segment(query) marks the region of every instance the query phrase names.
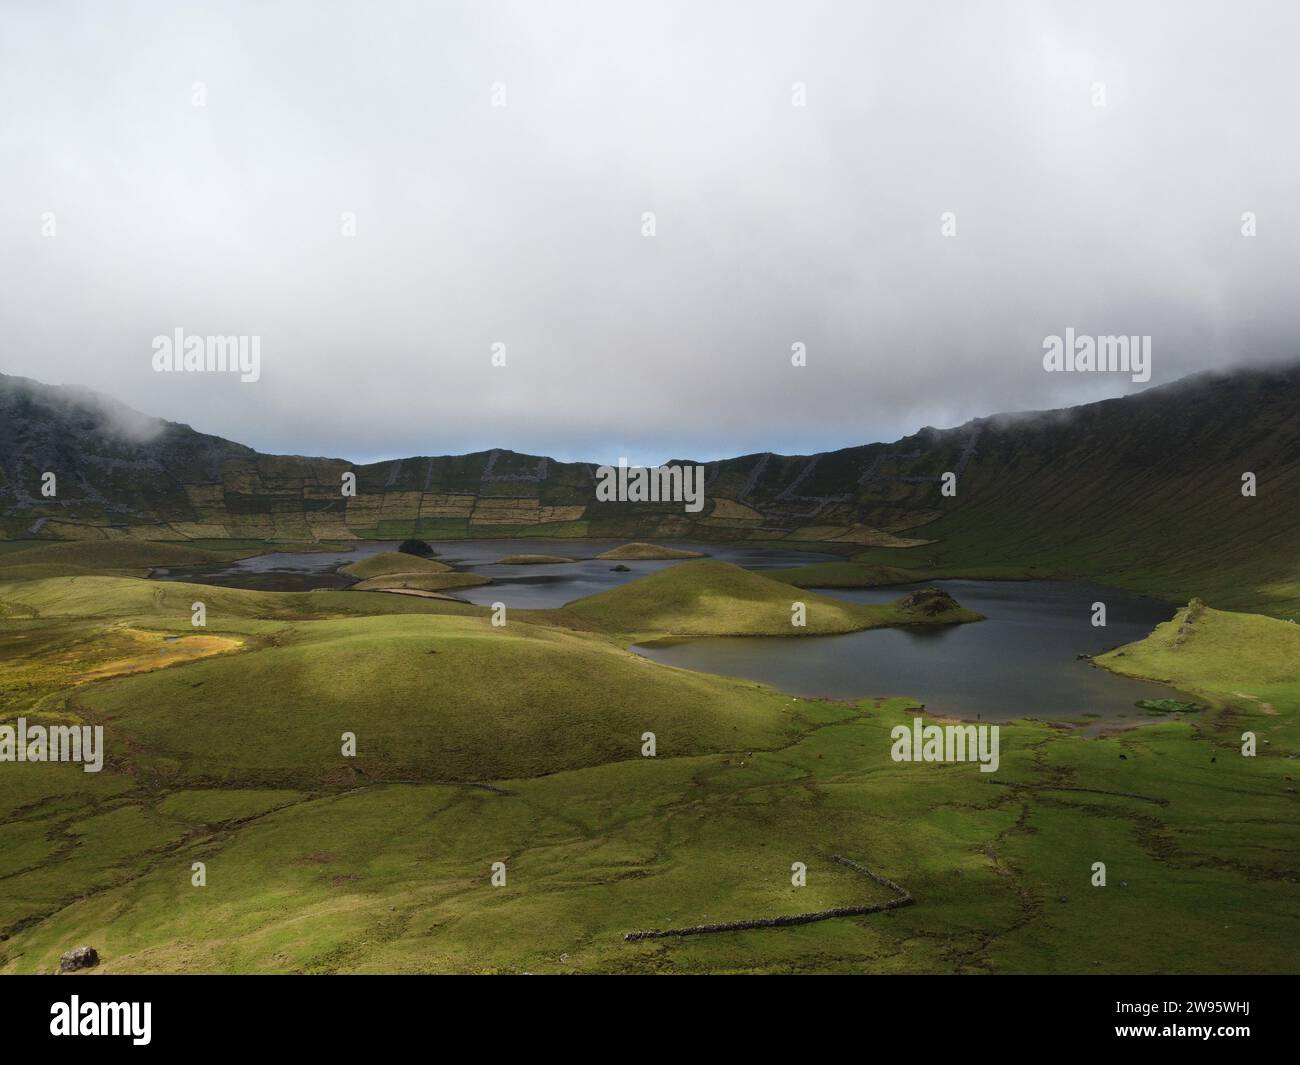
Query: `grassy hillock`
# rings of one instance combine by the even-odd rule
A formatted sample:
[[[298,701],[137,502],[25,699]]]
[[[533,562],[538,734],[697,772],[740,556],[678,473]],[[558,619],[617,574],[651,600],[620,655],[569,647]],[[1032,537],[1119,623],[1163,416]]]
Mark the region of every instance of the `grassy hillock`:
[[[399,591],[440,592],[490,583],[490,578],[475,574],[455,571],[450,565],[436,560],[401,552],[383,552],[340,568],[340,572],[360,579],[350,590],[359,591]]]
[[[906,606],[899,603],[875,605],[852,604],[811,593],[794,591],[790,585],[725,562],[703,560],[672,566],[610,590],[567,604],[564,610],[611,632],[644,635],[744,635],[807,636],[839,633],[892,624],[943,624],[979,620],[979,615],[963,609],[945,595],[939,609],[934,611],[935,600]],[[795,602],[805,605],[805,626],[791,624]]]
[[[633,560],[668,560],[702,558],[702,553],[690,550],[672,547],[660,544],[632,542],[596,555],[597,559],[622,561]]]
[[[339,572],[355,577],[360,580],[397,574],[419,574],[423,575],[448,572],[453,568],[449,565],[431,558],[419,557],[411,553],[393,552],[382,552],[340,567]]]
[[[77,713],[108,724],[134,771],[165,773],[175,780],[235,781],[273,787],[319,787],[328,783],[391,780],[455,781],[528,776],[637,757],[643,731],[654,730],[679,754],[725,749],[736,743],[771,745],[786,735],[782,698],[701,674],[663,670],[608,642],[518,621],[495,629],[485,617],[394,616],[320,621],[277,634],[274,645],[173,669],[110,680],[79,691],[75,700]],[[340,758],[340,736],[347,730],[359,737],[356,759]]]
[[[543,554],[513,554],[497,560],[497,565],[544,565],[573,563],[578,561],[572,558]]]
[[[1300,743],[1300,716],[1282,710],[1300,707],[1300,625],[1257,615],[1226,612],[1208,608],[1199,600],[1194,600],[1145,639],[1096,657],[1094,663],[1118,673],[1158,681],[1211,698],[1222,711],[1215,719],[1226,728],[1252,728]]]
[[[440,592],[489,584],[492,579],[478,574],[451,571],[430,573],[392,573],[366,579],[353,586],[353,591],[386,591],[403,590],[427,592]]]

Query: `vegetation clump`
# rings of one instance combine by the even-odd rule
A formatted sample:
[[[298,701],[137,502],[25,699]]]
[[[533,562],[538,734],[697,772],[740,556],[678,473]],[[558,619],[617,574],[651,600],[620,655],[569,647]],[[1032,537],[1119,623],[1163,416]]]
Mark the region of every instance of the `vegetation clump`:
[[[1202,705],[1169,698],[1139,700],[1134,704],[1139,708],[1155,714],[1196,712],[1206,709]]]
[[[900,609],[920,613],[928,617],[932,617],[960,609],[959,605],[953,597],[943,590],[931,587],[915,591],[901,598],[898,602]]]
[[[408,554],[423,558],[429,558],[435,556],[436,552],[426,541],[410,538],[403,541],[398,548],[399,553]]]

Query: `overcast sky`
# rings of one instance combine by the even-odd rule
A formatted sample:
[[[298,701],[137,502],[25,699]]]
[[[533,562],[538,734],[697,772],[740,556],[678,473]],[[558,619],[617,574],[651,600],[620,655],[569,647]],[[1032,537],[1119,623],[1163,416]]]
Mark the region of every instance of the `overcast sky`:
[[[0,371],[99,389],[139,409],[267,450],[364,459],[506,447],[564,458],[643,463],[771,450],[798,453],[885,439],[998,411],[1066,406],[1141,389],[1124,375],[1046,374],[1041,363],[1047,334],[1151,334],[1154,385],[1202,369],[1295,358],[1300,249],[1300,4],[1280,2],[962,3],[750,2],[86,3],[3,0],[0,20]],[[261,337],[261,380],[153,372],[152,339],[174,331]],[[506,367],[490,365],[492,343],[506,344]],[[1257,237],[1241,235],[1245,211],[1257,215]],[[807,366],[791,366],[793,343],[806,344]],[[356,237],[341,235],[343,212],[355,213]],[[943,212],[956,214],[956,236],[941,234]],[[642,236],[643,212],[655,212],[655,236]]]

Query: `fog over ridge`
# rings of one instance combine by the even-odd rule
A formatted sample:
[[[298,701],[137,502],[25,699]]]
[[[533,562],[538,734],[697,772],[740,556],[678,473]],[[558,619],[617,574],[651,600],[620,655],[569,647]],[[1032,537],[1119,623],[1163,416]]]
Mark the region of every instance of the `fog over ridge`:
[[[387,3],[361,17],[302,1],[283,4],[6,5],[0,13],[0,95],[6,102],[0,206],[2,372],[92,388],[137,409],[272,453],[347,456],[355,461],[505,448],[568,460],[653,463],[684,454],[702,460],[766,451],[801,455],[952,426],[997,412],[1062,408],[1142,390],[1125,375],[1043,372],[1043,337],[1066,331],[1153,337],[1152,386],[1195,372],[1296,359],[1300,144],[1289,135],[1300,98],[1294,63],[1300,12],[1279,0],[1237,9],[1225,4],[813,4]],[[261,379],[152,371],[150,342],[179,327],[189,334],[260,336]],[[506,344],[507,366],[490,365],[492,343]],[[355,214],[356,237],[340,235],[341,213]],[[1242,236],[1242,212],[1257,216],[1258,235]],[[807,345],[807,366],[790,365],[795,342]],[[956,214],[956,236],[941,235],[943,212]],[[793,83],[806,85],[807,106],[792,107]],[[645,211],[655,212],[655,236],[641,236]],[[507,106],[492,107],[493,85],[505,86]],[[44,213],[56,216],[57,235],[42,235]]]

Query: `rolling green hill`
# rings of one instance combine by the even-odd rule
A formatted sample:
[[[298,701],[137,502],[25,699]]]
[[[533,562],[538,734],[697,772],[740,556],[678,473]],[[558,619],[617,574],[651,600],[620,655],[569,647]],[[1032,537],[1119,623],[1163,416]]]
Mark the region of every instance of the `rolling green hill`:
[[[341,567],[340,572],[364,580],[369,578],[391,576],[397,574],[429,574],[449,572],[453,567],[443,562],[400,552],[393,551],[375,554],[359,561]]]
[[[490,583],[490,579],[476,574],[454,571],[451,566],[443,562],[398,551],[379,553],[340,568],[340,572],[359,579],[352,590],[361,591],[403,591],[437,593]]]
[[[1168,683],[1180,689],[1204,695],[1222,705],[1233,705],[1237,722],[1245,729],[1254,718],[1256,727],[1263,726],[1273,741],[1300,743],[1300,715],[1283,711],[1287,707],[1300,708],[1300,625],[1255,615],[1220,611],[1209,608],[1195,599],[1168,622],[1160,625],[1145,639],[1094,658],[1095,663],[1118,673]]]
[[[398,572],[375,576],[359,582],[352,589],[358,591],[386,591],[403,590],[415,592],[445,592],[460,588],[469,588],[491,583],[490,578],[466,572]]]
[[[778,695],[753,698],[711,676],[660,670],[609,643],[518,621],[498,630],[485,618],[409,615],[320,621],[276,636],[275,644],[253,653],[217,656],[185,667],[104,681],[74,698],[79,712],[107,723],[133,752],[128,761],[135,771],[164,773],[173,780],[255,783],[267,787],[317,787],[333,782],[488,780],[533,775],[636,757],[644,730],[660,732],[680,754],[727,749],[737,742],[769,746],[786,734]],[[347,730],[359,737],[356,759],[340,757],[340,736]]]
[[[943,593],[935,593],[930,600],[876,605],[861,605],[792,589],[790,585],[728,563],[710,560],[683,562],[612,589],[567,604],[564,610],[609,631],[642,636],[659,635],[733,635],[812,636],[846,632],[893,624],[947,624],[979,620],[980,615],[963,609]],[[804,625],[792,624],[795,603],[802,604]]]

